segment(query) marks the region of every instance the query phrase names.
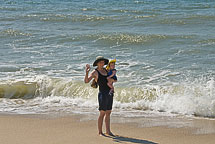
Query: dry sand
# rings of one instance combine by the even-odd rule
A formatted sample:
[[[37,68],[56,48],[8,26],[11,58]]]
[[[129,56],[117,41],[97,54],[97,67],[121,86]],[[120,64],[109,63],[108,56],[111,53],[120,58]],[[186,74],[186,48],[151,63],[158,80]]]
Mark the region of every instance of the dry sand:
[[[202,135],[193,134],[191,128],[178,128],[156,127],[142,128],[135,124],[125,123],[124,124],[112,123],[111,127],[113,132],[116,136],[115,137],[109,136],[97,136],[97,120],[80,121],[81,116],[55,117],[53,118],[40,116],[22,115],[0,115],[0,144],[157,144],[155,143],[164,144],[215,144],[215,134],[200,134]]]

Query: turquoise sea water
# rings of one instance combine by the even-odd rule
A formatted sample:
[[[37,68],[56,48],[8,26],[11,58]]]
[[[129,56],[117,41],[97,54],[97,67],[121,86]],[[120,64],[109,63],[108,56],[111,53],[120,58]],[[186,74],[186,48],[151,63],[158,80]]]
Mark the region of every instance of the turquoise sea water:
[[[153,0],[85,0],[81,1],[69,0],[1,0],[0,6],[0,111],[8,113],[40,113],[57,112],[68,113],[90,108],[97,109],[97,90],[92,88],[88,85],[83,83],[84,74],[84,68],[87,63],[92,64],[98,54],[110,59],[117,59],[116,69],[118,70],[117,74],[119,81],[115,84],[116,90],[114,100],[114,109],[120,113],[124,111],[153,112],[164,112],[167,114],[177,114],[210,117],[215,117],[215,96],[214,92],[215,85],[214,81],[215,71],[215,1],[197,0],[182,1],[176,0],[165,0],[161,1]]]

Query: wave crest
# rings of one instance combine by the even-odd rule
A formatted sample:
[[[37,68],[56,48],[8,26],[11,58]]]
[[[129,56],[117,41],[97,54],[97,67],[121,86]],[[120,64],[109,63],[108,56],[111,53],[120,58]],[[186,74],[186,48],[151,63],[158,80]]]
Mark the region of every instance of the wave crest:
[[[18,36],[31,36],[33,35],[29,33],[25,33],[19,30],[9,29],[7,29],[3,31],[0,31],[0,35],[1,35],[16,36],[14,37]]]
[[[161,112],[173,113],[187,115],[191,115],[207,117],[215,117],[215,89],[215,81],[212,79],[203,82],[199,81],[187,82],[174,84],[174,83],[166,85],[153,85],[149,86],[124,88],[116,86],[115,90],[114,99],[114,108],[119,109],[123,109],[130,110],[128,109],[143,110],[149,110]],[[84,82],[65,79],[57,78],[51,78],[47,76],[38,76],[31,79],[13,81],[13,80],[1,82],[0,85],[0,97],[8,100],[13,99],[23,100],[22,106],[27,99],[33,100],[35,105],[48,105],[48,99],[53,100],[49,103],[52,104],[54,99],[58,99],[57,102],[61,107],[68,106],[67,101],[62,99],[67,99],[70,104],[75,106],[82,107],[90,107],[90,105],[96,106],[97,100],[97,95],[98,89],[91,88],[88,84],[84,84]],[[83,103],[79,103],[80,99]],[[39,103],[35,103],[38,101],[39,99]]]

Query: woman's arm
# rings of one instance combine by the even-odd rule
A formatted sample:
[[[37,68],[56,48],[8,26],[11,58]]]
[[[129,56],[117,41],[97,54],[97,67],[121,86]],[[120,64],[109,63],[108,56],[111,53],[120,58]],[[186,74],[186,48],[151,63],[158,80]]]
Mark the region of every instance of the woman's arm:
[[[84,80],[85,83],[89,83],[95,76],[93,75],[95,75],[95,71],[94,70],[91,74],[90,72],[90,76],[89,74],[90,69],[90,65],[88,63],[86,66],[86,70],[85,68],[86,72]],[[89,76],[88,76],[88,75],[89,75]]]

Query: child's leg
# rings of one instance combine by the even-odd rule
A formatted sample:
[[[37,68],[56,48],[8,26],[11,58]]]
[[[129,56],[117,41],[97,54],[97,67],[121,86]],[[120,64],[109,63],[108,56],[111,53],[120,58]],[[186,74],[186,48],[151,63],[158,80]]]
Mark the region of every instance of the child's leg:
[[[114,91],[114,86],[113,85],[114,79],[108,79],[108,81],[107,85],[111,88],[110,92],[113,93]]]
[[[107,85],[112,89],[114,88],[113,85],[113,80],[112,79],[108,79],[108,81]]]

